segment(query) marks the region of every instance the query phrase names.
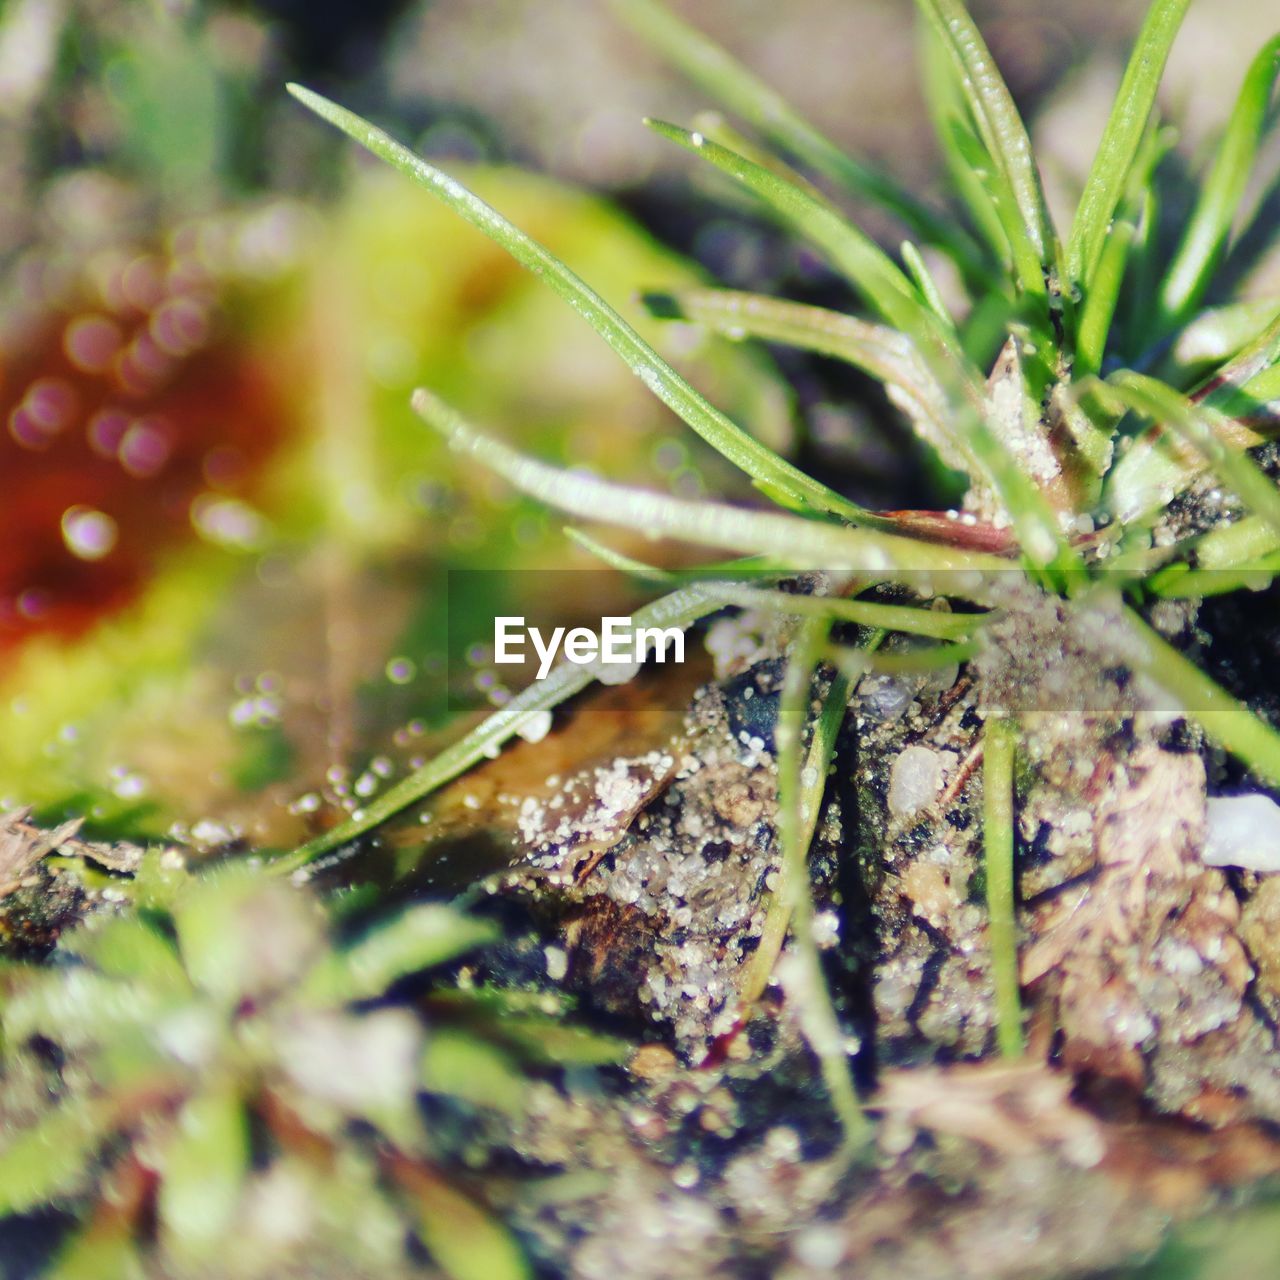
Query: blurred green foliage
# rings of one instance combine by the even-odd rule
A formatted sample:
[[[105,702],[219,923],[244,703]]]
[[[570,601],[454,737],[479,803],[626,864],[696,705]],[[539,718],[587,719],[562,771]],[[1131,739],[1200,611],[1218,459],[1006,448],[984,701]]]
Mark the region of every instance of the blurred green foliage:
[[[107,1245],[119,1259],[157,1249],[168,1275],[200,1274],[213,1263],[238,1276],[277,1274],[317,1247],[335,1250],[361,1273],[403,1265],[405,1241],[416,1231],[448,1273],[460,1280],[504,1280],[526,1274],[520,1251],[489,1211],[450,1178],[448,1145],[436,1135],[419,1101],[431,1094],[469,1112],[519,1115],[529,1066],[617,1063],[626,1046],[606,1036],[562,1024],[559,1002],[532,994],[433,986],[420,976],[495,941],[496,927],[440,904],[417,904],[362,924],[329,920],[318,898],[240,863],[192,878],[173,855],[150,853],[131,886],[127,909],[92,916],[63,938],[50,964],[12,965],[3,972],[4,1077],[0,1090],[0,1215],[25,1213],[49,1202],[69,1210],[79,1224],[51,1275],[98,1274]]]

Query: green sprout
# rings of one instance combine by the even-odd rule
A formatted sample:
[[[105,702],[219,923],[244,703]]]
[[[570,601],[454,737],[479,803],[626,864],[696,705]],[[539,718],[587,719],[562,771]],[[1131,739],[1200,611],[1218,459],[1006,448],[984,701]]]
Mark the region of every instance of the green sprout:
[[[406,1240],[415,1235],[455,1280],[525,1277],[522,1251],[488,1208],[456,1184],[419,1103],[428,1094],[505,1117],[520,1111],[525,1087],[524,1063],[549,1060],[590,1064],[617,1061],[619,1043],[567,1026],[518,993],[421,989],[421,975],[495,940],[496,927],[440,904],[417,904],[342,941],[315,897],[247,866],[228,866],[200,879],[161,871],[151,854],[135,882],[136,904],[118,915],[94,917],[61,940],[62,964],[11,967],[4,972],[5,1107],[14,1131],[0,1159],[0,1213],[11,1216],[50,1203],[69,1210],[78,1224],[51,1273],[61,1277],[135,1273],[143,1249],[156,1249],[171,1272],[202,1274],[217,1259],[239,1275],[277,1273],[309,1248],[354,1249],[353,1270],[385,1273],[401,1265]],[[285,1205],[274,1224],[254,1216],[253,1204],[263,1196]],[[34,1101],[14,1083],[34,1077],[45,1080]]]
[[[859,316],[738,292],[704,289],[644,299],[654,316],[697,323],[716,333],[789,345],[848,363],[879,380],[918,438],[970,481],[965,521],[941,512],[877,513],[858,507],[774,454],[700,398],[584,281],[453,179],[354,114],[300,86],[289,90],[307,107],[434,194],[559,292],[660,398],[711,446],[740,468],[780,512],[646,492],[552,467],[478,431],[425,390],[414,407],[459,451],[497,472],[516,488],[578,518],[732,552],[777,571],[839,570],[840,590],[827,594],[751,598],[803,615],[792,661],[808,681],[812,630],[851,620],[883,630],[965,641],[968,631],[940,637],[936,611],[904,606],[875,620],[855,598],[884,583],[982,608],[996,607],[1011,580],[1068,597],[1123,591],[1124,646],[1132,665],[1265,783],[1280,786],[1280,735],[1145,624],[1139,609],[1153,598],[1268,584],[1280,567],[1280,498],[1250,452],[1275,426],[1274,403],[1280,395],[1280,299],[1233,303],[1215,296],[1215,275],[1238,224],[1249,225],[1244,199],[1280,66],[1280,39],[1267,44],[1247,73],[1215,162],[1204,176],[1181,244],[1167,257],[1154,228],[1170,135],[1157,118],[1156,91],[1189,0],[1151,3],[1070,227],[1054,227],[1027,130],[980,32],[960,0],[918,0],[928,102],[955,195],[955,208],[932,208],[841,151],[728,54],[653,0],[608,0],[609,5],[757,138],[746,140],[716,118],[693,130],[650,121],[659,134],[703,159],[783,226],[817,248],[854,293]],[[308,843],[281,864],[293,869],[362,835],[506,742],[526,716],[555,706],[590,681],[583,668],[564,669],[520,696],[356,818]],[[1021,1042],[1013,900],[1012,768],[1017,725],[989,726],[987,833],[1000,1047],[1012,1053]],[[1160,547],[1152,531],[1175,500],[1206,474],[1237,498],[1248,514]],[[692,580],[648,608],[646,617],[686,626],[726,604],[725,588]],[[908,232],[897,260],[862,231],[843,209],[844,198],[880,205]],[[783,841],[789,878],[808,840],[795,781],[781,775]],[[945,295],[928,267],[930,256],[953,263],[960,285]],[[639,568],[604,547],[601,558],[631,572]],[[827,1079],[848,1124],[842,1085]],[[778,763],[793,768],[798,747],[789,745]],[[792,892],[786,919],[803,920]]]

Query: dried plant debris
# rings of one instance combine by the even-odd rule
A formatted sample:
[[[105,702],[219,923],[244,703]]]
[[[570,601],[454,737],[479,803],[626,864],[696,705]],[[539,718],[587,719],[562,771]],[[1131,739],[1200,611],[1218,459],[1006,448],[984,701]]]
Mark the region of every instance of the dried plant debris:
[[[49,830],[31,822],[31,810],[19,809],[0,815],[0,942],[8,951],[43,950],[55,942],[60,932],[103,903],[121,896],[111,881],[136,873],[144,853],[142,847],[126,842],[111,843],[85,840],[78,835],[82,822],[74,819]]]
[[[106,870],[130,874],[138,869],[143,851],[141,847],[127,842],[106,843],[85,841],[77,836],[83,822],[79,819],[68,821],[53,829],[44,829],[30,823],[31,810],[23,809],[0,815],[0,898],[15,891],[46,856],[51,854],[88,861]]]
[[[632,1060],[633,1088],[621,1099],[538,1087],[508,1137],[524,1159],[557,1172],[516,1194],[513,1218],[535,1255],[563,1273],[586,1280],[656,1280],[669,1277],[810,1276],[1007,1278],[1088,1276],[1155,1247],[1171,1222],[1205,1211],[1242,1184],[1280,1171],[1280,1146],[1263,1130],[1240,1125],[1212,1134],[1123,1115],[1105,1121],[1073,1099],[1071,1075],[1033,1062],[887,1071],[869,1103],[881,1120],[875,1153],[857,1167],[831,1162],[823,1139],[824,1105],[802,1082],[804,1074],[786,1035],[711,1070],[683,1068],[673,1056],[648,1049]]]

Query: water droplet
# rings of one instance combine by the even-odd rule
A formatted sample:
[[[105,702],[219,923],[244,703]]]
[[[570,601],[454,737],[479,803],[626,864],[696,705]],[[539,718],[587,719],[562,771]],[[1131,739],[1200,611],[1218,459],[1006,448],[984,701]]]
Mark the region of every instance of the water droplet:
[[[391,684],[403,685],[412,681],[416,674],[416,664],[410,659],[406,657],[395,657],[388,661],[385,670],[386,677]]]
[[[132,477],[145,479],[157,475],[164,467],[170,455],[170,442],[162,421],[158,419],[144,419],[135,421],[129,425],[119,443],[117,454],[122,468]]]
[[[118,528],[114,519],[105,513],[84,505],[76,505],[65,509],[61,521],[61,530],[64,543],[69,551],[78,558],[87,561],[99,560],[110,554],[118,541]]]
[[[530,743],[537,743],[543,740],[551,730],[553,719],[552,712],[548,709],[543,709],[526,718],[517,727],[516,731],[522,739]]]
[[[109,319],[99,315],[85,315],[77,318],[68,324],[64,332],[63,346],[66,356],[77,369],[88,374],[98,374],[106,370],[118,352],[123,341],[123,335],[118,325]]]
[[[265,542],[268,530],[266,521],[258,512],[239,500],[204,494],[195,499],[191,508],[192,527],[207,541],[234,550],[251,551],[260,549]]]

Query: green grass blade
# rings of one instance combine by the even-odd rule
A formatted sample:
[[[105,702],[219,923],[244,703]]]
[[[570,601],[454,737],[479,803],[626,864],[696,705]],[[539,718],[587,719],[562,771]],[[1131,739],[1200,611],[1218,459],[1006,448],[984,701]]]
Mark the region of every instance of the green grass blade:
[[[456,181],[356,115],[301,86],[288,85],[290,93],[312,111],[402,173],[426,188],[463,218],[503,247],[511,256],[568,301],[658,398],[722,455],[752,477],[764,490],[789,504],[856,520],[863,516],[861,509],[789,464],[712,406],[654,351],[617,312],[556,257]]]
[[[765,557],[746,557],[675,570],[667,570],[623,554],[592,537],[574,526],[565,526],[563,531],[569,539],[611,568],[638,578],[671,588],[681,585],[700,582],[717,575],[759,574],[772,575],[782,572],[780,567],[772,565]]]
[[[980,254],[966,235],[943,215],[935,212],[888,176],[857,161],[842,150],[791,107],[783,97],[739,63],[720,46],[653,0],[610,0],[616,11],[670,62],[704,92],[752,126],[764,137],[851,193],[889,209],[920,238],[943,249],[969,277],[985,274]]]
[[[938,582],[938,590],[963,596],[967,590],[983,595],[982,573],[1011,571],[1012,562],[987,554],[918,540],[873,529],[845,527],[774,512],[750,510],[706,500],[692,501],[621,485],[542,463],[472,429],[455,411],[421,389],[413,396],[414,409],[449,441],[452,448],[476,459],[530,497],[579,517],[695,544],[764,556],[799,569],[851,570],[876,579],[909,580],[920,574],[956,574]]]
[[[437,1272],[453,1280],[531,1280],[533,1271],[515,1235],[487,1207],[429,1168],[402,1157],[392,1165],[402,1188],[414,1208],[419,1232]]]
[[[1161,276],[1165,265],[1160,233],[1162,206],[1159,189],[1152,186],[1143,193],[1133,238],[1129,249],[1127,278],[1118,309],[1121,315],[1113,323],[1113,331],[1119,330],[1121,341],[1117,344],[1126,352],[1149,352],[1152,329],[1152,317],[1155,313]]]
[[[1194,556],[1195,568],[1183,557],[1153,573],[1139,576],[1143,586],[1151,595],[1173,596],[1221,595],[1232,591],[1264,591],[1280,569],[1280,535],[1257,516],[1247,516],[1229,525],[1220,525],[1204,534],[1172,548],[1175,557]]]
[[[979,31],[960,0],[917,0],[918,8],[949,55],[981,139],[991,161],[997,185],[992,192],[1024,291],[1034,296],[1046,294],[1046,277],[1056,271],[1056,239],[1027,132],[1007,87]],[[1011,199],[1013,208],[1001,207]]]
[[[1142,145],[1170,50],[1190,0],[1154,0],[1141,30],[1076,211],[1067,248],[1066,268],[1069,278],[1087,292],[1091,286],[1112,221],[1129,184],[1131,171]]]
[[[1092,285],[1081,309],[1073,372],[1075,377],[1081,378],[1100,373],[1137,226],[1129,220],[1116,224],[1106,241]]]
[[[932,26],[923,22],[919,26],[919,51],[922,85],[931,122],[951,184],[968,210],[973,224],[995,261],[1011,272],[1013,264],[1009,240],[988,188],[979,175],[979,170],[989,163],[981,142],[973,128],[970,115],[948,51]],[[988,287],[1002,288],[1005,282],[997,277]]]
[[[1250,178],[1266,122],[1268,109],[1280,68],[1280,35],[1264,46],[1248,70],[1223,139],[1161,291],[1158,327],[1162,333],[1181,325],[1202,298],[1219,263]]]
[[[1216,683],[1193,662],[1165,641],[1132,610],[1127,610],[1126,617],[1135,646],[1131,662],[1135,669],[1176,700],[1180,710],[1199,724],[1216,744],[1239,759],[1261,780],[1274,787],[1280,786],[1280,733]]]
[[[799,978],[790,993],[796,1000],[801,1026],[819,1063],[831,1102],[843,1130],[845,1150],[851,1150],[867,1142],[870,1126],[862,1110],[853,1080],[845,1038],[832,1003],[813,932],[814,916],[808,865],[807,815],[803,812],[804,790],[801,765],[803,729],[810,719],[813,677],[829,630],[829,623],[814,619],[802,625],[792,645],[780,697],[775,735],[778,785],[777,827],[782,856],[782,872],[779,899],[790,915]]]
[[[467,915],[441,903],[418,903],[401,911],[395,918],[376,924],[357,940],[340,950],[327,952],[305,978],[295,996],[302,1001],[322,1008],[378,998],[402,977],[438,966],[500,939],[501,931],[494,922]]]
[[[591,685],[596,677],[590,667],[566,663],[554,667],[544,680],[533,683],[417,771],[370,801],[356,816],[269,864],[272,871],[291,873],[322,856],[365,835],[493,754],[531,720],[553,709]],[[638,610],[633,616],[635,626],[654,627],[686,626],[723,607],[722,602],[707,596],[695,586],[680,589]]]
[[[800,779],[799,795],[802,824],[799,843],[804,848],[806,861],[812,842],[840,729],[847,713],[849,695],[861,672],[850,678],[837,671],[825,698],[822,710],[815,723]],[[782,950],[792,919],[790,887],[784,884],[770,896],[758,947],[744,966],[738,982],[739,995],[744,1011],[749,1011],[764,993]],[[782,876],[790,875],[790,865],[783,863]],[[872,644],[881,642],[873,637]]]
[[[1280,493],[1273,482],[1244,451],[1233,448],[1221,438],[1229,424],[1223,416],[1211,408],[1196,405],[1182,394],[1153,378],[1124,370],[1107,381],[1105,395],[1112,395],[1125,407],[1162,423],[1183,439],[1207,462],[1219,480],[1280,535]]]
[[[1215,421],[1216,427],[1227,435],[1223,442],[1237,448],[1251,447],[1262,440],[1249,424],[1275,428],[1275,420],[1267,406],[1280,392],[1270,384],[1280,366],[1280,316],[1276,317],[1263,331],[1201,385],[1194,396],[1201,407],[1221,415]],[[1201,468],[1194,455],[1173,451],[1162,439],[1162,431],[1157,428],[1136,439],[1108,476],[1106,487],[1107,507],[1125,523],[1141,518],[1183,491]]]
[[[22,1129],[11,1119],[0,1158],[0,1213],[7,1218],[34,1210],[89,1180],[86,1175],[99,1148],[107,1141],[116,1122],[118,1108],[112,1101],[87,1101],[75,1094],[44,1113],[31,1127]]]
[[[1267,522],[1256,516],[1246,516],[1239,520],[1213,528],[1195,541],[1195,555],[1197,566],[1208,571],[1246,567],[1280,549],[1280,537]]]
[[[833,645],[826,654],[829,660],[852,679],[868,672],[882,673],[896,676],[926,674],[953,667],[975,656],[982,648],[977,640],[948,643],[897,652],[875,652],[869,648],[855,648]],[[884,636],[886,632],[878,631],[873,635]]]
[[[1215,569],[1191,568],[1186,562],[1170,565],[1147,578],[1142,584],[1151,595],[1162,598],[1203,598],[1245,590],[1256,591],[1267,590],[1280,572],[1280,554],[1273,554],[1232,569]]]
[[[570,540],[609,567],[640,580],[671,587],[680,579],[677,573],[634,559],[600,542],[574,526],[565,526],[563,531]]]
[[[897,330],[827,309],[774,299],[763,295],[728,290],[694,289],[672,294],[650,294],[643,301],[655,317],[696,323],[733,340],[749,338],[790,346],[834,358],[861,369],[886,387],[891,400],[906,416],[921,439],[942,453],[949,465],[972,472],[977,463],[956,431],[956,418],[946,394],[926,366],[913,341]]]
[[[983,838],[992,976],[995,993],[996,1033],[1000,1052],[1007,1058],[1020,1058],[1025,1050],[1020,999],[1015,899],[1016,891],[1014,858],[1015,832],[1014,795],[1014,768],[1016,733],[1008,721],[990,720],[985,729],[983,755]]]
[[[1280,316],[1277,316],[1259,335],[1216,373],[1199,392],[1202,404],[1227,413],[1247,411],[1255,400],[1260,381],[1267,379],[1280,362]]]
[[[1280,316],[1280,298],[1273,297],[1246,300],[1203,312],[1190,322],[1177,337],[1172,350],[1172,364],[1174,372],[1184,374],[1229,360],[1260,337]]]
[[[945,330],[955,330],[955,321],[948,311],[940,291],[920,252],[911,241],[904,241],[900,247],[900,253],[909,274],[926,305]]]
[[[192,1093],[177,1116],[173,1133],[163,1151],[163,1173],[155,1210],[166,1250],[198,1272],[200,1263],[214,1257],[227,1233],[234,1229],[252,1160],[248,1119],[241,1095],[233,1083],[218,1081]]]
[[[929,317],[925,329],[933,324],[911,281],[874,242],[827,203],[758,164],[700,134],[662,121],[648,120],[649,126],[658,134],[697,155],[742,184],[794,230],[820,248],[851,284],[885,320],[911,335],[921,331],[924,317]]]
[[[806,595],[724,583],[707,583],[705,589],[708,593],[743,608],[766,609],[801,617],[825,618],[829,623],[850,622],[865,627],[941,640],[958,640],[973,635],[987,620],[986,614],[961,614],[833,596]]]
[[[985,422],[985,400],[972,368],[953,338],[921,300],[912,282],[867,236],[810,195],[772,173],[702,136],[672,125],[650,121],[655,130],[743,183],[800,233],[817,244],[888,322],[915,342],[929,368],[955,399],[954,420],[947,433],[952,440],[961,441],[973,472],[986,478],[1004,503],[1016,525],[1024,553],[1038,566],[1056,565],[1069,569],[1077,565],[1045,500]]]
[[[773,174],[780,180],[796,187],[827,208],[837,217],[845,217],[837,204],[809,179],[775,152],[733,127],[723,114],[716,111],[700,111],[693,116],[690,129]]]
[[[1113,228],[1105,241],[1095,277],[1080,309],[1073,374],[1078,379],[1101,372],[1121,292],[1138,238],[1138,229],[1145,212],[1154,173],[1176,141],[1175,132],[1152,127],[1147,130],[1132,168],[1130,184],[1116,217]]]

